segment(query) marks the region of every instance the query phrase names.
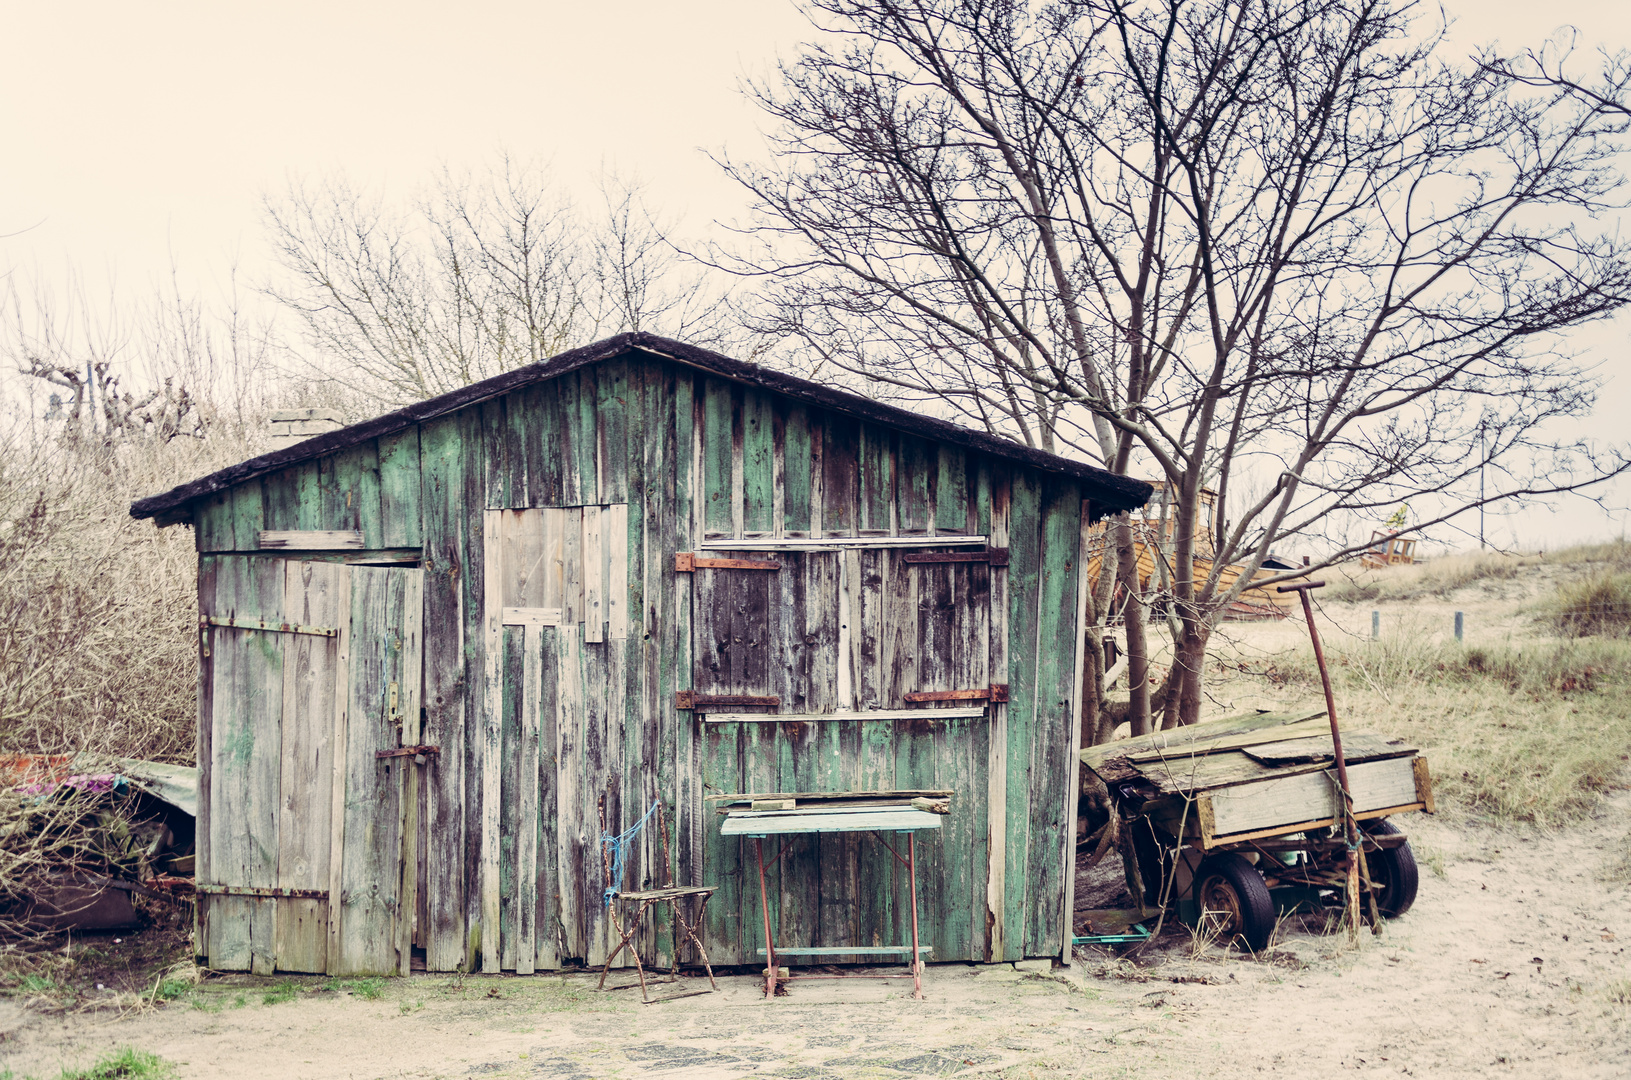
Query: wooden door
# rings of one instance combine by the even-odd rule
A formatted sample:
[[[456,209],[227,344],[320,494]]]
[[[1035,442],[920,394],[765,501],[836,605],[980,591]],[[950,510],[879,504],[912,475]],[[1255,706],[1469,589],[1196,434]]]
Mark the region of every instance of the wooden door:
[[[201,636],[199,882],[199,945],[208,965],[217,969],[355,974],[407,973],[410,960],[415,867],[413,833],[404,829],[410,757],[377,758],[375,753],[419,740],[421,573],[418,569],[366,567],[243,556],[204,556],[200,570]]]
[[[525,973],[556,968],[567,958],[595,965],[605,962],[609,930],[603,902],[598,840],[602,807],[614,827],[627,807],[648,807],[655,788],[655,771],[640,760],[638,733],[629,732],[628,506],[616,505],[489,510],[484,521],[487,641],[486,704],[482,766],[481,970]],[[641,874],[644,846],[629,859],[630,874]]]
[[[935,927],[937,959],[984,959],[989,835],[987,772],[992,734],[988,702],[991,680],[991,568],[983,557],[964,561],[920,561],[945,556],[945,547],[851,546],[797,551],[790,542],[754,551],[708,552],[777,569],[697,566],[693,589],[695,719],[704,793],[941,789],[954,791],[953,812],[938,835],[919,844],[921,914]],[[908,931],[897,864],[871,842],[854,836],[826,836],[772,869],[766,884],[783,946],[899,943]],[[711,940],[724,940],[738,962],[753,962],[759,926],[757,868],[738,844],[720,838],[712,808],[695,806],[703,822],[703,883],[721,886],[709,925]],[[777,698],[776,705],[711,705],[709,699]],[[960,693],[970,696],[944,701],[915,702],[909,695]],[[757,720],[753,714],[776,714],[777,721]]]

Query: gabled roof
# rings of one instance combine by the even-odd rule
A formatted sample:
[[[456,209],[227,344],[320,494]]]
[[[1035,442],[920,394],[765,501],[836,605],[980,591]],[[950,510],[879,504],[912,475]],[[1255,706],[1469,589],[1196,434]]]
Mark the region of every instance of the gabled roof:
[[[651,334],[635,332],[609,338],[400,409],[224,468],[168,491],[132,502],[130,512],[134,518],[177,518],[176,511],[195,501],[255,478],[374,439],[590,365],[631,353],[644,353],[934,440],[966,447],[1043,471],[1078,479],[1088,484],[1094,519],[1143,505],[1154,491],[1150,484],[959,426]]]

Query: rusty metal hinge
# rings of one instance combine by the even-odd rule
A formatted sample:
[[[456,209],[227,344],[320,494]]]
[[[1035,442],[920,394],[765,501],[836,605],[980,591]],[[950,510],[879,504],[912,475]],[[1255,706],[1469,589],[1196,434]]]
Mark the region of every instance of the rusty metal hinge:
[[[775,571],[780,569],[780,562],[774,561],[731,558],[722,558],[702,557],[690,552],[677,552],[675,558],[675,572],[685,573],[707,568],[759,570]]]
[[[778,696],[732,695],[712,695],[700,694],[687,690],[676,691],[676,705],[678,709],[687,710],[717,706],[758,706],[779,707],[780,701]]]
[[[427,756],[439,755],[441,747],[432,745],[413,745],[400,747],[394,749],[376,751],[376,759],[387,759],[401,757],[415,757],[417,763],[422,763]]]
[[[905,701],[911,703],[957,701],[986,700],[996,703],[1006,703],[1008,699],[1008,684],[991,684],[990,687],[958,690],[910,692],[903,695]]]

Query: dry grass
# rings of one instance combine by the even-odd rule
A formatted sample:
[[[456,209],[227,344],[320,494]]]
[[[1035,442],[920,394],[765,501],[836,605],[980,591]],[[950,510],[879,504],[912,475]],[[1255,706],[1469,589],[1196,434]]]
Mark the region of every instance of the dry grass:
[[[1578,818],[1592,808],[1602,792],[1618,783],[1631,761],[1631,642],[1616,639],[1551,643],[1538,641],[1492,649],[1426,644],[1426,634],[1408,627],[1375,641],[1328,647],[1340,710],[1350,725],[1406,739],[1424,750],[1433,770],[1435,793],[1451,808],[1499,820],[1556,824]],[[1317,676],[1310,653],[1285,665],[1296,688],[1317,696]]]
[[[1325,575],[1328,585],[1321,595],[1322,600],[1365,602],[1441,597],[1467,585],[1484,580],[1509,580],[1544,560],[1538,555],[1512,555],[1490,552],[1449,556],[1414,565],[1372,569],[1363,568],[1356,562],[1334,568]]]
[[[1593,574],[1581,580],[1565,584],[1543,605],[1542,611],[1559,633],[1569,637],[1607,636],[1620,637],[1631,635],[1631,574],[1623,571],[1607,571]]]
[[[89,751],[188,763],[193,755],[196,681],[196,558],[190,529],[162,529],[129,518],[128,504],[254,452],[242,440],[217,435],[207,442],[135,443],[109,451],[52,441],[43,445],[0,444],[0,751],[39,753]]]

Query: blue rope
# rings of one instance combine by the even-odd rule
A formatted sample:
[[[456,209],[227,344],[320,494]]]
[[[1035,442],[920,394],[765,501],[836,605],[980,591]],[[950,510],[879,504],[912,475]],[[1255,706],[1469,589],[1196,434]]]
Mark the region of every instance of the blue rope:
[[[659,801],[654,800],[653,804],[636,823],[618,835],[602,834],[601,843],[612,848],[612,858],[608,885],[604,890],[604,901],[607,907],[611,906],[615,897],[619,891],[624,872],[624,859],[625,847],[633,838],[639,834],[658,809]]]

